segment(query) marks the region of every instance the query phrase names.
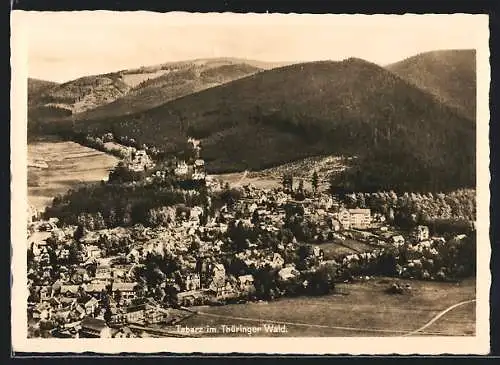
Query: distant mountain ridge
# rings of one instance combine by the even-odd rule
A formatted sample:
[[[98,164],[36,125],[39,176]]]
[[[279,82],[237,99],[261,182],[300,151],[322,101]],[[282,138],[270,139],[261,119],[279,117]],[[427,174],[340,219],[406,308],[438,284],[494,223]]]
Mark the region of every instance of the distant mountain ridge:
[[[476,120],[476,53],[474,49],[466,50],[444,50],[427,52],[411,57],[399,62],[386,66],[386,68],[413,84],[435,96],[440,101],[456,109],[465,116],[472,120]]]
[[[164,73],[157,77],[145,80],[130,89],[128,93],[110,103],[103,104],[97,107],[75,115],[74,119],[78,120],[93,119],[120,116],[124,116],[145,110],[151,109],[171,100],[229,82],[240,78],[248,76],[260,71],[261,69],[245,64],[222,64],[224,65],[213,67],[193,66],[171,72]]]
[[[83,119],[124,115],[154,107],[173,99],[251,74],[266,69],[281,65],[250,60],[242,60],[234,58],[216,58],[174,62],[119,71],[100,75],[86,76],[60,84],[55,84],[48,88],[37,87],[40,83],[33,79],[29,79],[29,87],[32,91],[29,95],[29,102],[31,106],[29,113],[29,120],[35,122],[39,121]]]
[[[50,81],[43,80],[35,78],[28,78],[27,82],[28,88],[28,101],[34,101],[35,98],[42,93],[46,92],[53,87],[57,86],[59,84],[58,83]]]

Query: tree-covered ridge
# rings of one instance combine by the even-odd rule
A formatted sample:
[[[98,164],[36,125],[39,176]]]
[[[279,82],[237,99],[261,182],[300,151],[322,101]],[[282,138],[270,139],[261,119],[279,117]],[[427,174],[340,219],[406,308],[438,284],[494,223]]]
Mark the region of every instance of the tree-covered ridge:
[[[402,189],[443,190],[475,185],[475,125],[428,94],[381,67],[358,59],[350,59],[342,62],[318,62],[294,65],[262,72],[252,76],[175,100],[153,109],[121,118],[79,122],[76,126],[77,131],[99,134],[112,131],[116,136],[127,135],[142,143],[175,151],[188,134],[202,140],[207,169],[212,172],[259,170],[310,156],[330,154],[368,156],[361,169],[373,180],[374,188],[384,190],[403,184]],[[376,162],[379,166],[370,168]]]
[[[38,97],[39,96],[45,92],[58,85],[56,82],[49,81],[37,79],[35,78],[28,78],[27,82],[28,92],[28,102],[31,103],[35,101]]]
[[[404,79],[435,96],[440,101],[454,108],[472,121],[476,121],[476,54],[475,50],[463,49],[465,50],[449,50],[433,51],[420,54],[390,65],[385,67]]]

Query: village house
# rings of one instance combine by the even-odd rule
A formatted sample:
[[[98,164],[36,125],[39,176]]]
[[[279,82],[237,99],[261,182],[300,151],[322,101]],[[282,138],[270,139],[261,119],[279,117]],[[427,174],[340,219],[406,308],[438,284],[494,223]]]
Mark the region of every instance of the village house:
[[[174,170],[174,174],[179,177],[180,176],[184,176],[188,174],[188,167],[187,163],[183,160],[178,162],[177,162],[176,166]]]
[[[314,257],[320,259],[318,260],[323,260],[324,256],[324,253],[322,249],[318,246],[314,246],[313,249],[313,255]]]
[[[50,286],[42,286],[39,293],[40,295],[40,300],[43,301],[47,301],[51,298],[52,294],[52,287]]]
[[[99,319],[90,317],[85,317],[81,322],[81,328],[79,333],[79,337],[84,338],[112,338],[112,328],[108,327],[106,323],[103,319]]]
[[[94,297],[93,297],[87,301],[84,305],[85,311],[87,315],[93,315],[95,312],[99,304],[99,301]]]
[[[60,321],[64,323],[67,323],[71,321],[70,314],[71,316],[71,312],[70,308],[58,308],[53,315],[55,319],[56,317],[56,321]]]
[[[198,174],[200,177],[204,178],[206,174],[205,173],[205,161],[202,159],[198,159],[194,161],[194,174]]]
[[[144,321],[145,311],[145,303],[140,305],[129,307],[127,307],[124,314],[125,320],[128,323],[140,323]]]
[[[239,287],[239,288],[242,292],[249,293],[255,291],[254,282],[254,277],[251,275],[243,275],[238,277]]]
[[[341,209],[338,214],[338,221],[339,221],[342,228],[342,229],[346,230],[350,229],[350,222],[351,224],[350,214],[348,210],[346,209]]]
[[[356,229],[366,229],[370,227],[371,223],[371,214],[370,209],[349,209],[350,221],[350,227]]]
[[[329,228],[335,232],[336,232],[340,231],[342,226],[340,221],[338,219],[331,217],[327,219],[327,221]]]
[[[81,304],[78,303],[77,302],[71,310],[70,316],[75,320],[81,320],[87,315],[85,309]]]
[[[136,282],[129,283],[119,282],[114,282],[112,285],[112,292],[115,299],[120,300],[120,304],[126,304],[132,302],[132,300],[136,299],[138,295],[136,288],[138,287]]]
[[[338,219],[344,229],[365,229],[370,228],[371,224],[371,214],[370,209],[341,209],[338,214]]]
[[[140,259],[144,257],[142,253],[140,253],[138,249],[134,248],[132,248],[126,256],[126,257],[129,262],[138,263],[139,263]]]
[[[376,213],[373,216],[373,222],[377,223],[382,224],[386,222],[386,218],[384,214]]]
[[[29,224],[39,219],[39,213],[37,209],[32,205],[28,205],[28,215],[27,213],[28,219],[28,224]]]
[[[64,248],[62,249],[56,250],[56,255],[59,261],[64,261],[68,260],[69,256],[69,250]]]
[[[43,221],[39,222],[35,228],[39,231],[42,232],[50,232],[54,229],[57,228],[56,223],[49,220],[50,221]]]
[[[326,210],[330,210],[333,206],[334,202],[332,198],[330,196],[326,195],[321,195],[315,202],[315,204],[317,208],[321,208]]]
[[[199,220],[201,215],[203,215],[203,208],[199,207],[200,206],[196,206],[192,208],[191,207],[190,214],[190,220],[200,221]]]
[[[101,235],[98,232],[94,231],[85,231],[85,232],[84,236],[80,238],[80,242],[85,245],[94,245],[94,247],[87,247],[87,251],[89,248],[94,249],[95,249],[96,245],[99,241]]]
[[[187,274],[184,280],[184,286],[186,291],[197,290],[201,288],[200,278],[199,274],[195,273],[189,273],[191,274]]]
[[[270,266],[275,269],[281,269],[283,266],[285,262],[282,256],[278,253],[273,253],[272,260],[270,263]]]
[[[191,306],[197,304],[201,304],[208,299],[208,291],[206,290],[196,290],[192,291],[188,291],[177,293],[176,298],[178,304],[182,306]]]
[[[51,234],[51,239],[58,244],[63,243],[66,241],[66,235],[64,231],[61,229],[56,227],[52,229]]]
[[[129,276],[130,270],[132,269],[133,265],[134,264],[129,264],[127,265],[113,266],[111,269],[111,277],[115,280],[126,280]]]
[[[87,294],[94,296],[100,295],[102,292],[106,290],[106,283],[100,282],[93,282],[86,284],[82,285],[82,287]]]
[[[61,295],[67,297],[77,297],[79,290],[80,286],[78,285],[61,285],[60,292]]]
[[[226,278],[226,272],[223,264],[218,263],[214,265],[213,264],[212,273],[212,281],[210,285],[210,289],[216,290],[219,288],[224,286]]]
[[[38,320],[47,320],[51,318],[53,313],[53,309],[49,303],[48,302],[44,302],[35,306],[32,310],[31,315],[33,319]]]
[[[395,235],[391,236],[391,243],[395,244],[396,245],[403,245],[405,242],[405,240],[403,236],[401,235]]]
[[[95,276],[94,280],[99,281],[107,282],[112,279],[112,275],[111,268],[109,265],[99,265],[96,269]]]
[[[299,276],[301,274],[300,273],[295,267],[289,266],[291,267],[286,267],[280,270],[278,273],[279,278],[283,281],[286,281],[291,280]]]
[[[70,280],[72,284],[79,284],[86,283],[90,281],[90,278],[87,270],[83,267],[77,267],[70,277]]]
[[[145,150],[137,150],[131,154],[131,158],[128,167],[131,170],[137,172],[145,171],[146,170],[154,165],[149,156],[148,155]]]
[[[169,319],[170,315],[170,313],[168,309],[164,309],[159,305],[154,306],[152,305],[146,305],[146,309],[144,314],[145,322],[149,324],[156,324],[160,323],[165,322]]]
[[[412,238],[416,240],[417,241],[424,241],[429,239],[429,228],[426,226],[420,225],[416,227],[415,228],[412,233]]]
[[[240,296],[240,292],[228,281],[223,286],[219,287],[215,291],[215,295],[217,300],[222,301],[233,300]]]
[[[86,258],[100,258],[102,253],[99,247],[93,245],[89,245],[87,246],[86,247]]]

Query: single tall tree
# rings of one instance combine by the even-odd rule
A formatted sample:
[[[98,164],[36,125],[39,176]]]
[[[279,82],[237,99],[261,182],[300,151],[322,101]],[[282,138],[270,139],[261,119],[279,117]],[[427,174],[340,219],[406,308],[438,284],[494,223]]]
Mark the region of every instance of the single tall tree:
[[[312,177],[312,185],[313,191],[316,195],[318,188],[318,181],[319,183],[318,175],[317,171],[314,171]]]
[[[288,173],[283,176],[282,185],[283,183],[283,189],[286,191],[292,191],[293,185],[293,176],[290,174]]]

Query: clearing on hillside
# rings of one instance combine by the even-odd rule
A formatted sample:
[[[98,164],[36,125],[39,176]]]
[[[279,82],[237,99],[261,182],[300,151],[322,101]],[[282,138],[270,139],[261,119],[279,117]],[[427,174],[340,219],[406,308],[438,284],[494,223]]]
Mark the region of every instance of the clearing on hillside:
[[[28,143],[28,202],[42,212],[51,202],[56,195],[64,193],[70,189],[75,189],[81,183],[88,183],[97,182],[108,178],[109,171],[116,165],[119,160],[115,157],[107,154],[81,145],[73,142],[47,140]],[[34,165],[29,161],[36,161]],[[45,163],[47,167],[42,168]],[[37,165],[42,167],[30,166]]]

